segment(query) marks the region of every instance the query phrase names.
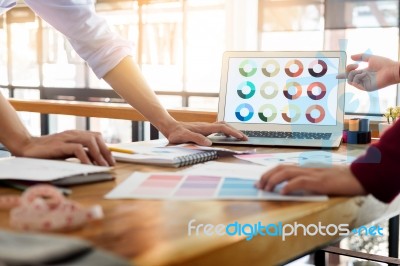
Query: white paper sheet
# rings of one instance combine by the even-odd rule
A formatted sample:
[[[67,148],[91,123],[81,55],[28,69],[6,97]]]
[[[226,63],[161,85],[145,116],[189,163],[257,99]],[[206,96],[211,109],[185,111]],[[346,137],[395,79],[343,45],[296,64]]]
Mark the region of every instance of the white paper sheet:
[[[201,164],[195,165],[182,171],[183,173],[188,174],[207,175],[211,174],[214,175],[225,176],[238,177],[246,179],[259,180],[262,174],[278,165],[277,163],[271,163],[268,165],[263,166],[255,164],[235,163],[229,163],[221,162],[212,161]]]
[[[11,157],[9,158],[0,159],[0,179],[9,179],[33,181],[51,181],[63,178],[80,175],[86,175],[92,173],[96,173],[107,172],[111,170],[111,168],[91,165],[80,164],[62,161],[39,159],[16,157]]]
[[[306,151],[304,152],[280,153],[257,154],[233,155],[237,158],[262,165],[268,166],[272,164],[292,164],[304,166],[311,166],[328,167],[334,165],[347,165],[351,163],[356,157],[346,155],[323,151]]]

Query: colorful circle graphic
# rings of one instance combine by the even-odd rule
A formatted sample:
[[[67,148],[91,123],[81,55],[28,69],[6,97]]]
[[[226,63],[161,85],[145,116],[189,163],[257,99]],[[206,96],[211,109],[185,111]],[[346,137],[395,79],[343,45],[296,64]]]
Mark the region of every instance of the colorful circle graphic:
[[[280,71],[280,67],[277,61],[271,59],[266,61],[265,62],[262,67],[262,73],[267,77],[272,77],[276,76],[279,72]],[[267,68],[270,66],[271,64],[274,68],[274,70],[270,72]]]
[[[251,60],[244,60],[239,66],[239,71],[241,75],[245,77],[249,77],[253,76],[256,72],[257,70],[257,66],[255,62]],[[247,64],[248,65],[250,65],[251,69],[250,71],[246,71]]]
[[[253,108],[250,104],[244,103],[238,106],[235,111],[235,114],[238,120],[243,121],[247,121],[249,120],[253,117],[254,113],[254,109]],[[248,114],[246,116],[242,116],[240,112],[241,112],[242,109],[246,109],[248,110]]]
[[[275,119],[277,115],[277,111],[275,106],[271,104],[263,104],[258,111],[258,115],[261,120],[265,122],[271,122]],[[266,110],[269,109],[271,113],[272,114],[268,116],[264,115],[264,111]]]
[[[262,84],[260,88],[260,93],[263,98],[268,99],[272,99],[276,97],[279,91],[278,85],[276,83],[272,82],[266,82]],[[273,92],[271,94],[267,94],[266,91],[266,90],[268,87],[272,87],[273,88]]]
[[[300,97],[302,93],[302,88],[300,84],[296,82],[287,82],[285,86],[283,92],[284,96],[288,99],[292,100],[296,99]],[[292,94],[289,93],[289,88],[292,88],[290,87],[295,87],[297,91],[296,92],[296,93],[292,95]]]
[[[301,110],[297,105],[289,104],[283,108],[282,114],[282,118],[288,123],[295,122],[300,118],[301,114]]]
[[[308,70],[311,76],[316,77],[321,77],[325,75],[328,69],[328,67],[326,63],[322,60],[318,59],[319,60],[315,60],[310,63]],[[323,69],[319,72],[315,72],[314,69],[314,68],[316,65],[320,65],[322,68]]]
[[[297,77],[301,75],[302,73],[304,68],[302,63],[299,60],[295,59],[297,60],[292,60],[288,61],[286,65],[285,66],[285,73],[290,77]],[[298,69],[296,72],[292,72],[290,69],[290,67],[293,65],[297,65]]]
[[[310,98],[314,100],[319,100],[323,98],[326,94],[326,88],[324,84],[320,82],[314,82],[309,85],[307,89],[307,93]],[[320,94],[317,95],[313,93],[313,88],[314,88],[316,87],[320,88],[321,91]]]
[[[319,105],[313,105],[308,108],[307,108],[306,112],[306,116],[307,120],[311,122],[312,123],[318,123],[322,121],[324,119],[325,115],[325,110]],[[315,118],[313,116],[312,118],[311,112],[313,111],[315,110],[319,111],[319,116]]]
[[[256,87],[255,89],[255,85],[251,82],[249,81],[245,81],[240,84],[239,85],[237,89],[237,93],[239,96],[240,97],[244,99],[248,99],[252,97],[255,93]],[[243,93],[243,89],[244,87],[248,87],[250,88],[250,92],[247,94]]]

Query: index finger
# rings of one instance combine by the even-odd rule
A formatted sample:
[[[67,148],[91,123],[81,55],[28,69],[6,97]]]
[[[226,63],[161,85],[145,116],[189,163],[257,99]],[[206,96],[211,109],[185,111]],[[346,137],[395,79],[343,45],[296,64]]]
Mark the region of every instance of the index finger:
[[[270,177],[278,172],[282,171],[285,168],[289,166],[287,165],[279,165],[266,172],[261,176],[260,180],[256,183],[256,187],[260,189],[264,189],[268,182]]]
[[[285,181],[291,180],[296,178],[302,175],[309,174],[313,170],[309,168],[302,168],[298,166],[294,166],[292,167],[288,167],[281,171],[274,174],[269,177],[268,182],[264,188],[264,190],[269,191],[273,191],[277,185]]]
[[[212,133],[223,133],[226,135],[232,136],[238,139],[244,140],[248,140],[247,136],[242,133],[242,132],[223,122],[218,122],[214,124],[212,124],[210,128],[213,132],[209,132]]]
[[[100,149],[98,146],[95,136],[94,136],[89,132],[83,132],[80,135],[70,140],[72,141],[83,145],[88,148],[88,152],[93,161],[98,165],[104,166],[108,166],[108,165],[107,161],[102,157],[104,156],[100,153]]]
[[[74,143],[62,143],[60,147],[64,155],[75,155],[75,157],[79,159],[81,163],[86,164],[92,164],[92,163],[85,151],[82,144]]]
[[[351,56],[352,59],[356,61],[359,61],[368,62],[369,58],[373,55],[365,53],[359,53],[361,54],[356,54]]]
[[[97,144],[99,146],[100,152],[111,167],[115,165],[115,161],[110,151],[104,141],[100,133],[94,133]]]
[[[357,64],[350,64],[346,66],[346,72],[344,73],[339,73],[336,77],[336,79],[347,79],[350,72],[358,68],[360,66]]]
[[[296,192],[297,191],[305,191],[313,193],[321,194],[325,194],[325,188],[322,183],[320,179],[316,178],[312,178],[306,175],[299,175],[297,178],[289,180],[287,184],[285,185],[281,191],[281,194],[285,195]]]

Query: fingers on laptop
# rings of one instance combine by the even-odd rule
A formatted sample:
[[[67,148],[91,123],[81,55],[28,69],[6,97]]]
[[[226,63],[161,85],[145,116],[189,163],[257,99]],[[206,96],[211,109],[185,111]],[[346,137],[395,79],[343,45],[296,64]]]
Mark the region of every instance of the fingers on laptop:
[[[232,136],[238,139],[242,140],[246,140],[248,139],[247,136],[238,130],[234,128],[230,125],[223,121],[219,121],[213,124],[217,126],[217,127],[214,132],[218,132],[223,133],[227,136]]]
[[[192,130],[183,127],[178,130],[174,131],[168,138],[169,143],[175,144],[176,143],[181,143],[192,142],[202,146],[211,146],[212,142],[201,133],[194,132],[193,128]]]
[[[247,140],[247,136],[245,135],[241,132],[223,121],[217,121],[219,122],[209,123],[202,122],[186,123],[182,123],[183,126],[187,129],[193,132],[201,134],[205,136],[207,136],[214,133],[222,133],[228,136],[231,136],[241,140]]]

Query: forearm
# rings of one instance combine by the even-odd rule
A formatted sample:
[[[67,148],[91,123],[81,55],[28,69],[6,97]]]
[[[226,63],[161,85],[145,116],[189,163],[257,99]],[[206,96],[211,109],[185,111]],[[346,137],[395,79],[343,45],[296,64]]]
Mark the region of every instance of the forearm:
[[[104,76],[104,80],[111,85],[113,89],[131,105],[141,113],[156,127],[166,136],[172,128],[177,123],[161,105],[157,97],[146,82],[140,70],[131,57],[128,56],[122,60],[119,64]]]
[[[10,104],[0,93],[0,142],[6,146],[13,154],[18,155],[21,153],[21,147],[30,141],[32,137],[22,123],[13,107]]]
[[[400,62],[395,62],[394,66],[393,67],[393,82],[392,80],[391,85],[397,84],[400,83]]]
[[[400,83],[400,62],[397,62],[395,70],[395,74],[396,80],[393,84],[396,84]]]

